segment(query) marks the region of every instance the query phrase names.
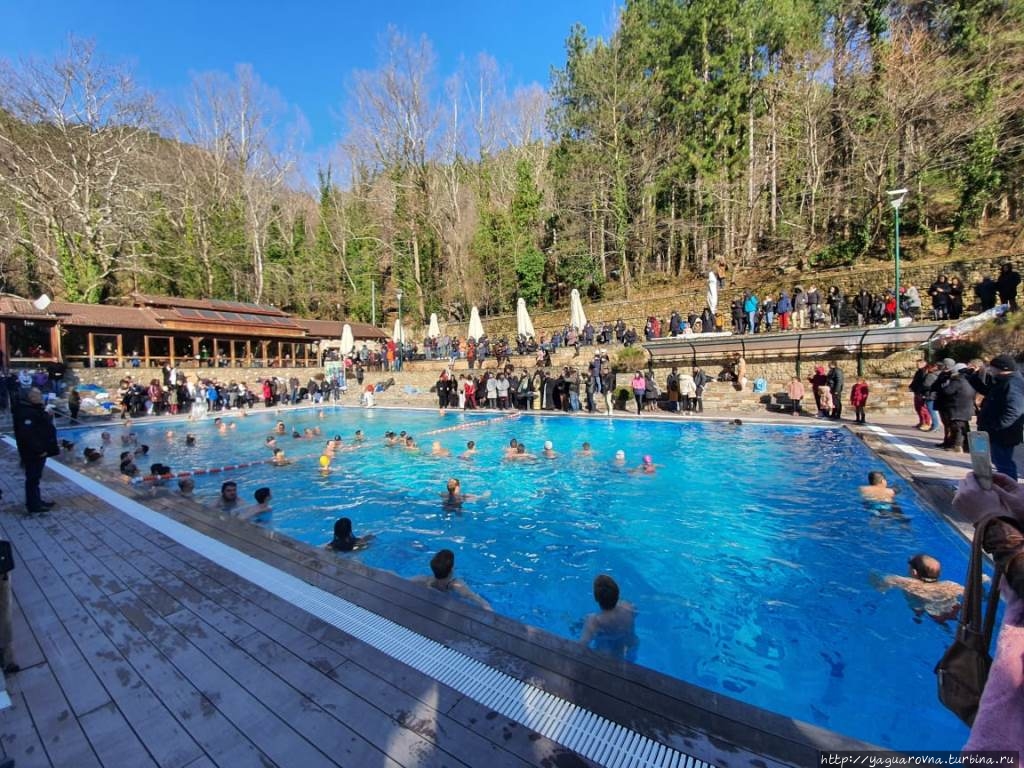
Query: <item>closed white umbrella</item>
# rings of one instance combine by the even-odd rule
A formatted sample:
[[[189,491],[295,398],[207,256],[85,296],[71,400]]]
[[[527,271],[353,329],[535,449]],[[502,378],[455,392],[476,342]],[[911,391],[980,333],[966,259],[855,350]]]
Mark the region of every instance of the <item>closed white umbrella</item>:
[[[529,338],[535,337],[535,330],[531,319],[527,309],[525,299],[519,298],[517,301],[517,334]]]
[[[573,288],[570,295],[570,325],[578,331],[582,331],[587,322],[586,316],[584,312],[579,291]]]
[[[428,332],[427,334],[429,338],[435,339],[441,336],[440,332],[438,320],[436,313],[431,313],[429,323]]]
[[[343,326],[340,344],[340,351],[343,356],[351,353],[354,348],[354,337],[351,327],[347,322]]]
[[[484,336],[484,331],[477,306],[473,304],[471,311],[471,316],[467,334],[468,338],[478,340]]]
[[[719,279],[715,271],[711,270],[708,274],[708,286],[706,298],[709,310],[713,314],[717,313]]]
[[[400,321],[396,317],[392,338],[397,343],[405,343],[406,339],[406,335],[404,327],[400,325]]]

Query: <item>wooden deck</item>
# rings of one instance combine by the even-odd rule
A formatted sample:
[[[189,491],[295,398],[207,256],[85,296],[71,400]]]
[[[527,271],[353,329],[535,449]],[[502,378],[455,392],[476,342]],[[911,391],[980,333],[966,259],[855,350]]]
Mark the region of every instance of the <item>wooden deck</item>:
[[[6,680],[13,706],[0,712],[0,749],[21,768],[33,766],[325,766],[544,766],[555,768],[593,765],[577,754],[403,664],[193,552],[47,470],[43,494],[59,505],[43,516],[23,516],[21,477],[13,450],[0,443],[0,536],[12,541],[16,552],[14,625],[19,672]],[[811,764],[820,749],[864,746],[579,648],[574,643],[458,603],[393,576],[371,570],[236,521],[218,519],[201,510],[167,506],[166,514],[269,564],[669,746],[721,766]]]

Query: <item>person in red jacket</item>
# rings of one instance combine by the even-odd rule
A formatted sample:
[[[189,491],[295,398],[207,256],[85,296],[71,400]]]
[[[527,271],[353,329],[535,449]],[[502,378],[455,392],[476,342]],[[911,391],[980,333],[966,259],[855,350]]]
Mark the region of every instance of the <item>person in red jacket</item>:
[[[851,404],[854,408],[856,416],[856,423],[862,424],[866,423],[865,414],[865,406],[868,399],[869,389],[867,382],[863,377],[859,377],[856,382],[851,391]]]

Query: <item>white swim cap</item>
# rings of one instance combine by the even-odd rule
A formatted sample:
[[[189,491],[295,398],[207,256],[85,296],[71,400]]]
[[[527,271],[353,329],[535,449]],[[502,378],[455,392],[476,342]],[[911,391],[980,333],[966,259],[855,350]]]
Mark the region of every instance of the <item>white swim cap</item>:
[[[615,456],[616,459],[623,459],[625,458],[625,454],[623,450],[617,450]]]
[[[544,449],[547,450],[552,450],[553,448],[553,443],[549,440],[550,441],[545,441],[544,445]]]

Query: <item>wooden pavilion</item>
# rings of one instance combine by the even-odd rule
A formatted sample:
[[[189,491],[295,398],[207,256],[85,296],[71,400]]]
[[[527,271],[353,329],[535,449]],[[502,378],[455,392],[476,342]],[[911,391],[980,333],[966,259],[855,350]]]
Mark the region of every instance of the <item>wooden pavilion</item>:
[[[322,342],[340,337],[342,323],[300,319],[272,306],[217,300],[197,300],[135,294],[131,306],[99,305],[53,302],[41,310],[35,303],[16,297],[0,296],[0,347],[4,363],[15,367],[57,362],[78,367],[160,366],[165,360],[179,367],[304,367],[320,365]],[[370,324],[350,323],[356,341],[380,342],[387,334]]]

